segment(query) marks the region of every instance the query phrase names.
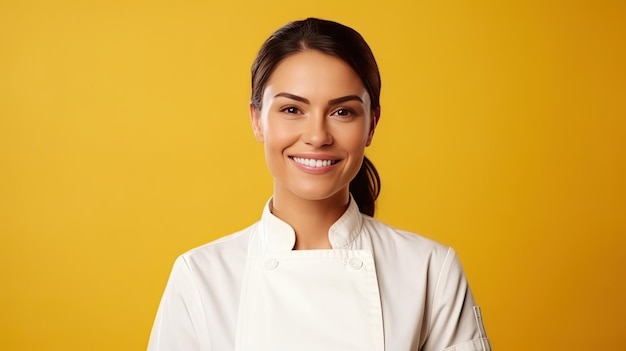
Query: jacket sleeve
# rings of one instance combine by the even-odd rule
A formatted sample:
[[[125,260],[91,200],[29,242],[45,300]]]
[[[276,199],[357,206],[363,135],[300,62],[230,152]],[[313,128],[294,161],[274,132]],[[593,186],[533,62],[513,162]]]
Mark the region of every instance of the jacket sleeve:
[[[426,351],[491,351],[491,347],[486,335],[483,325],[479,307],[475,306],[475,302],[459,260],[454,250],[450,248],[443,262],[436,284],[433,300],[428,336],[421,350]]]
[[[189,266],[183,257],[179,257],[175,262],[159,306],[148,344],[148,351],[172,351],[176,350],[195,351],[207,351],[211,349],[207,334],[206,318],[204,316],[200,295]]]

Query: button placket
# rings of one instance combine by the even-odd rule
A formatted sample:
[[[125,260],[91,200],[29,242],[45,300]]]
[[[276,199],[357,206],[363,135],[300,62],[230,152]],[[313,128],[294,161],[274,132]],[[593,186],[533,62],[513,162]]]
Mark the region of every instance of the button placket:
[[[272,258],[267,260],[264,265],[266,270],[273,271],[271,270],[275,270],[278,267],[279,263],[280,262],[276,259]]]
[[[353,257],[348,260],[348,267],[353,270],[358,270],[362,268],[364,264],[363,260],[361,258],[357,257]]]

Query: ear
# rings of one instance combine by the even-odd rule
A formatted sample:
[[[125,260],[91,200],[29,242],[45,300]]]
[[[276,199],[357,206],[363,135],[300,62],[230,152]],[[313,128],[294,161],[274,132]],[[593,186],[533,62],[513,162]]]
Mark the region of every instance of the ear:
[[[373,138],[374,132],[378,123],[380,116],[380,107],[373,111],[371,121],[370,129],[367,140],[366,145],[368,147],[371,143]]]
[[[256,109],[252,104],[249,105],[251,121],[253,132],[257,141],[262,142],[264,141],[263,131],[261,123],[261,111]]]

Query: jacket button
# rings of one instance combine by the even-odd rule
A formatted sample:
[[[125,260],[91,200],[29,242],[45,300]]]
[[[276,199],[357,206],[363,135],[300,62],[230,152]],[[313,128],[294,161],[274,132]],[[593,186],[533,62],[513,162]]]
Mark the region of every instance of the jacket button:
[[[363,265],[363,261],[361,258],[357,257],[353,257],[349,260],[348,264],[352,269],[357,270],[361,269]]]
[[[269,260],[265,262],[265,268],[268,270],[273,270],[277,268],[279,264],[278,260],[274,259],[269,259]]]

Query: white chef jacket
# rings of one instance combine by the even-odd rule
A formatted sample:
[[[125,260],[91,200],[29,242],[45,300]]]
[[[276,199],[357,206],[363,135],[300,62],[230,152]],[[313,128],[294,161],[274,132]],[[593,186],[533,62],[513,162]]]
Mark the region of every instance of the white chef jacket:
[[[350,340],[361,339],[363,345],[372,344],[371,350],[404,351],[490,351],[491,347],[484,330],[482,320],[459,261],[453,249],[418,235],[398,230],[359,212],[357,205],[352,198],[348,209],[330,228],[329,237],[333,250],[294,250],[295,234],[291,226],[271,214],[268,201],[260,221],[245,229],[194,249],[178,257],[175,262],[159,307],[147,350],[154,351],[301,350],[306,347],[283,347],[279,340],[281,336],[296,336],[304,346],[311,340],[316,340],[317,349],[349,351],[335,344],[324,344],[326,332],[338,334],[354,332],[356,336],[346,334]],[[351,278],[349,271],[361,270],[366,274],[354,281],[355,294],[350,286],[342,286],[344,279],[328,275],[329,280],[336,279],[328,286],[324,281],[327,273],[334,270]],[[313,317],[314,325],[299,323],[327,305],[332,306],[330,312],[339,311],[333,318]],[[321,277],[313,278],[314,283],[308,283],[315,271],[298,273],[298,269],[314,269],[318,266],[331,267]],[[363,290],[363,298],[350,296],[333,305],[336,286],[338,297],[344,291],[357,295]],[[280,274],[281,269],[292,271],[282,282],[274,283],[272,274]],[[346,312],[340,311],[343,305],[348,305]],[[271,294],[276,294],[280,297],[274,300]],[[347,268],[342,272],[342,261]],[[294,262],[292,254],[298,254]]]

